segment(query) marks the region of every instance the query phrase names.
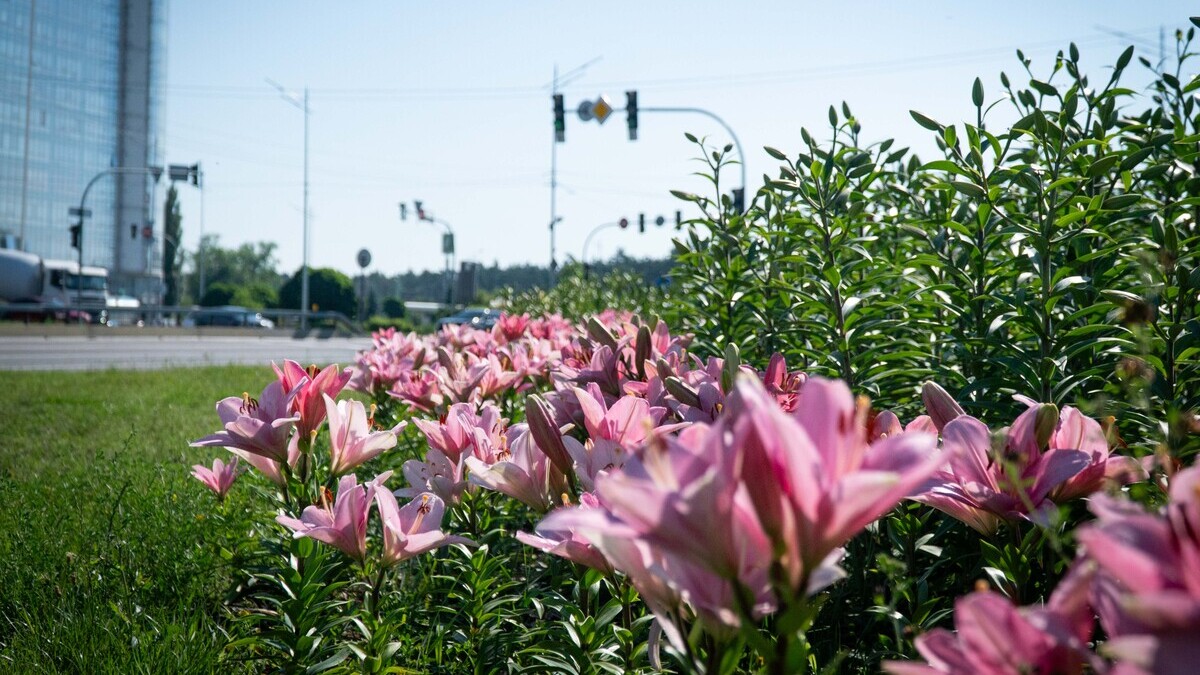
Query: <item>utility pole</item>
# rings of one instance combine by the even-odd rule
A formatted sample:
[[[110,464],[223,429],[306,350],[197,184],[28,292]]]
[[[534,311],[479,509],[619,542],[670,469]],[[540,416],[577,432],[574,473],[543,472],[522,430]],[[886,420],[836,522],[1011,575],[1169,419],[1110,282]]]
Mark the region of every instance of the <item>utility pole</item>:
[[[265,80],[280,93],[284,100],[302,111],[304,115],[303,204],[303,228],[301,284],[301,305],[300,309],[301,331],[306,330],[308,323],[308,315],[310,311],[309,288],[309,132],[309,117],[311,111],[309,105],[309,88],[305,87],[302,99],[287,90],[278,83],[269,79]]]

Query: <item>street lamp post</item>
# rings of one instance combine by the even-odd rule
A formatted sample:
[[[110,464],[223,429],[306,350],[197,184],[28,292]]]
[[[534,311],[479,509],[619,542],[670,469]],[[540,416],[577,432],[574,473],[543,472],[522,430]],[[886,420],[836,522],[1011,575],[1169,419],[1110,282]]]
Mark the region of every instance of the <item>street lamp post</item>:
[[[267,82],[279,91],[284,100],[301,110],[304,114],[304,146],[303,213],[303,246],[301,280],[301,330],[307,330],[308,314],[310,310],[309,289],[309,117],[310,113],[308,88],[304,88],[304,94],[302,99],[269,78]]]
[[[603,230],[621,225],[620,221],[615,221],[598,225],[588,234],[583,245],[581,261],[583,265],[585,281],[589,275],[589,269],[587,259],[588,250],[592,239],[594,235]]]
[[[78,244],[77,248],[79,269],[78,274],[82,275],[83,261],[83,225],[85,216],[89,213],[86,208],[86,199],[92,187],[104,176],[115,174],[147,174],[153,177],[157,183],[163,171],[162,167],[156,166],[146,167],[114,167],[103,170],[95,175],[87,184],[82,194],[79,207],[71,210],[71,215],[78,215],[77,230]]]
[[[724,120],[714,113],[706,109],[691,107],[639,107],[640,112],[692,113],[704,115],[720,124],[731,137],[738,153],[739,159],[742,198],[745,199],[746,177],[746,171],[745,156],[741,144],[733,130]]]

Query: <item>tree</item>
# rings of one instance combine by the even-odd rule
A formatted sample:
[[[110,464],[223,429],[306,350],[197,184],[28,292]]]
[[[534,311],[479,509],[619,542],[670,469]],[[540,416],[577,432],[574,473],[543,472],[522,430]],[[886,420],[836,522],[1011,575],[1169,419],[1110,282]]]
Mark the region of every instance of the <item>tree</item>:
[[[252,307],[274,306],[277,296],[277,290],[285,279],[277,270],[277,261],[275,257],[276,244],[267,242],[246,243],[234,249],[220,248],[217,235],[204,235],[200,244],[200,251],[191,258],[196,261],[204,259],[206,284],[210,288],[215,284],[226,284],[237,290],[232,303]],[[189,286],[199,289],[194,280],[198,272],[194,268]],[[207,304],[208,294],[206,289],[205,298],[200,298],[201,304]]]
[[[172,183],[168,190],[164,207],[164,239],[163,272],[166,291],[162,302],[166,305],[177,305],[180,299],[179,286],[179,272],[182,266],[182,251],[180,246],[182,234],[182,216],[176,188]]]
[[[309,268],[309,289],[310,303],[317,307],[317,311],[336,311],[349,316],[354,316],[356,307],[356,299],[353,282],[347,275],[330,268]],[[279,292],[279,304],[280,308],[295,309],[300,308],[301,284],[301,272],[299,269],[283,286]]]

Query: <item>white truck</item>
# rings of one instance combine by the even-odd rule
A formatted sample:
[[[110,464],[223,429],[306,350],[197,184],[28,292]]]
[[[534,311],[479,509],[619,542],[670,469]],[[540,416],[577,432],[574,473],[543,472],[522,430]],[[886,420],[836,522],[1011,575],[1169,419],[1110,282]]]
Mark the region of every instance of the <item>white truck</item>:
[[[64,314],[64,318],[77,318],[75,311],[87,312],[93,321],[102,321],[107,303],[108,271],[102,267],[83,266],[81,274],[79,264],[74,261],[45,259],[33,254],[13,249],[0,249],[0,308],[12,319],[14,311],[27,316],[30,310],[21,310],[17,307],[3,307],[12,304],[33,304],[65,307],[63,311],[54,314]]]

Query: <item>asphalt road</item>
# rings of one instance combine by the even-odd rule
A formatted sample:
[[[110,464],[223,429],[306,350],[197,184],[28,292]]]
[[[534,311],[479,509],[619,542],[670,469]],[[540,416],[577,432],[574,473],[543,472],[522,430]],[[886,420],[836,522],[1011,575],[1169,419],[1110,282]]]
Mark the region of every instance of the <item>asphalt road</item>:
[[[295,339],[286,337],[244,337],[179,335],[171,336],[0,336],[0,370],[53,370],[76,371],[115,369],[157,369],[169,367],[240,364],[265,366],[289,358],[305,364],[352,363],[356,352],[371,347],[370,338]]]

